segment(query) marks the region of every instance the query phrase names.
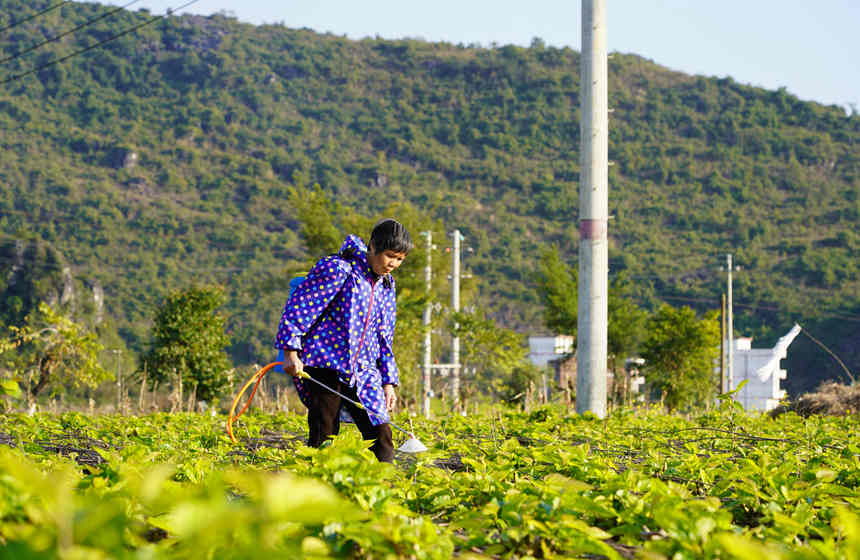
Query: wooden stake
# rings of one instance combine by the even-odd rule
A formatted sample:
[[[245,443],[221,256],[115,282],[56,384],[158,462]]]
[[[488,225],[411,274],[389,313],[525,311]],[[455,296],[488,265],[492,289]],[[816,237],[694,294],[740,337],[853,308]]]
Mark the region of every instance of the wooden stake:
[[[138,405],[139,413],[142,414],[144,413],[145,391],[145,387],[147,379],[147,366],[144,362],[144,369],[140,392]]]

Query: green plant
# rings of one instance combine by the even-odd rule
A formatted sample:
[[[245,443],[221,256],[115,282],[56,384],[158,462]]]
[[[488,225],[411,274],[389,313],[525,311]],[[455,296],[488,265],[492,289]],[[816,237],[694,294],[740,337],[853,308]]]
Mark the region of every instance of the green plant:
[[[675,308],[669,305],[663,305],[648,320],[646,328],[648,333],[643,345],[642,357],[645,361],[644,370],[646,379],[658,393],[662,394],[665,404],[671,409],[708,403],[715,394],[717,384],[713,368],[719,352],[719,326],[713,312],[698,320],[694,311],[688,307]]]
[[[18,382],[29,383],[27,393],[34,398],[49,386],[57,390],[66,385],[95,387],[113,376],[100,365],[98,357],[104,349],[98,340],[96,334],[67,316],[55,311],[45,303],[41,303],[28,316],[23,326],[8,326],[8,337],[0,340],[0,354],[8,360],[4,367],[15,374],[13,378],[4,380],[3,392],[14,396],[20,392],[15,388]]]
[[[223,289],[212,286],[194,286],[171,294],[159,309],[154,319],[151,347],[142,360],[141,369],[146,371],[152,384],[174,381],[173,376],[181,376],[181,385],[195,391],[198,399],[210,401],[218,397],[227,385],[228,356],[225,350],[229,343],[229,339],[225,332],[225,320],[217,310],[224,302]]]
[[[568,414],[550,405],[528,414],[500,408],[469,417],[454,415],[433,421],[415,418],[414,431],[431,449],[422,455],[400,455],[394,465],[378,463],[357,431],[347,425],[331,444],[317,450],[303,446],[304,415],[262,415],[253,410],[237,425],[238,445],[231,445],[223,430],[223,416],[162,414],[134,417],[36,414],[0,416],[0,554],[19,558],[67,556],[133,558],[256,558],[262,555],[347,558],[568,557],[579,555],[697,559],[764,556],[769,558],[854,560],[860,544],[860,472],[857,416],[805,419],[790,412],[775,419],[724,407],[693,415],[668,414],[658,408],[619,411],[604,419]]]

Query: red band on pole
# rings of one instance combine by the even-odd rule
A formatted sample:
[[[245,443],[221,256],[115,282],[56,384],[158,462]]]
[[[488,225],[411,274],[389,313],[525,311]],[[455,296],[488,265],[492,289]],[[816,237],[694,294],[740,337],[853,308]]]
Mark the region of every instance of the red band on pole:
[[[580,222],[580,238],[585,240],[592,239],[607,239],[607,219],[582,219]]]

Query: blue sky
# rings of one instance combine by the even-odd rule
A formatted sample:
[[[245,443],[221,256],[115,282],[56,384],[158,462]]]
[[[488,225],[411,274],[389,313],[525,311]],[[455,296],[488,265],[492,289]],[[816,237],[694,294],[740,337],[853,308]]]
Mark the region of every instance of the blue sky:
[[[860,0],[607,0],[609,50],[639,54],[667,67],[691,74],[722,77],[729,76],[739,82],[773,89],[784,87],[802,99],[844,106],[855,104],[860,111]],[[242,21],[256,24],[280,22],[291,28],[306,27],[349,37],[417,38],[485,46],[511,44],[527,46],[535,36],[552,45],[580,49],[580,1],[551,0],[435,0],[429,3],[404,0],[200,0],[186,11],[205,15],[222,11],[230,12]],[[188,0],[139,0],[128,9],[146,7],[155,14],[183,4]],[[103,2],[122,6],[129,0]]]

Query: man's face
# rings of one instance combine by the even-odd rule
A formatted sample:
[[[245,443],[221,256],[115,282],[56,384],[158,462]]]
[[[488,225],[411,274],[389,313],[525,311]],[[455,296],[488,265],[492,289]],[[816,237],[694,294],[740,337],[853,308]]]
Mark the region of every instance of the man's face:
[[[402,253],[391,250],[387,250],[377,253],[374,247],[371,245],[368,255],[368,261],[371,267],[376,274],[381,276],[392,272],[400,266],[406,257],[406,253]]]

